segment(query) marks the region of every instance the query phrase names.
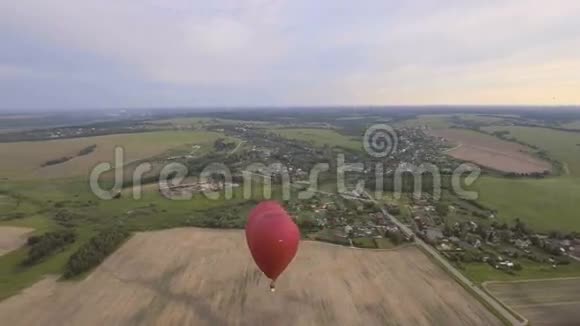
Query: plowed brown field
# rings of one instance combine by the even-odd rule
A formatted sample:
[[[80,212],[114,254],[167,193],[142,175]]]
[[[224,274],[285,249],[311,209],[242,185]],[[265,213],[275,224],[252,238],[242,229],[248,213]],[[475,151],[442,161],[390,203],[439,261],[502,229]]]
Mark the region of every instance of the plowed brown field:
[[[358,250],[321,243],[304,241],[295,260],[278,281],[276,293],[270,293],[267,280],[255,267],[247,250],[243,232],[183,228],[137,234],[84,280],[77,283],[56,282],[55,278],[47,278],[20,294],[0,303],[0,320],[7,325],[499,325],[499,320],[414,246],[388,251]]]
[[[551,168],[550,163],[535,157],[529,153],[529,148],[519,144],[501,140],[491,136],[468,130],[454,129],[443,129],[439,130],[432,130],[430,133],[435,136],[443,138],[458,146],[448,151],[448,154],[458,159],[475,163],[485,167],[504,172],[525,173],[543,172]]]

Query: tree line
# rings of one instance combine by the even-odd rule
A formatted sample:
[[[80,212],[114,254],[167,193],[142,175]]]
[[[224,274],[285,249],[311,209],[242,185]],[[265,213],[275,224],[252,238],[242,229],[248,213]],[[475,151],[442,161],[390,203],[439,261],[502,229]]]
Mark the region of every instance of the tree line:
[[[130,232],[121,228],[115,227],[103,230],[92,238],[78,249],[69,259],[65,267],[64,276],[66,278],[70,278],[86,272],[100,264],[103,260],[113,252],[130,236]]]
[[[27,241],[29,248],[27,256],[23,262],[23,264],[29,266],[38,263],[47,257],[63,249],[69,245],[75,242],[76,238],[75,232],[71,230],[58,230],[60,231],[49,232],[42,235],[29,237]]]

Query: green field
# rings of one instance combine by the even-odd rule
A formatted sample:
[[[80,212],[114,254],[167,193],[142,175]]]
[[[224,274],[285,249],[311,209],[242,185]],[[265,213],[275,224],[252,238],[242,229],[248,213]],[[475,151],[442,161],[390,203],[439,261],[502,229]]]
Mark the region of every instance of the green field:
[[[578,215],[578,203],[580,203],[580,183],[578,179],[574,178],[561,177],[541,179],[512,179],[493,177],[482,177],[476,183],[475,187],[479,192],[479,201],[487,206],[499,210],[499,220],[511,222],[519,218],[532,227],[534,231],[545,232],[555,230],[568,231],[580,231],[580,215]]]
[[[560,125],[560,127],[568,129],[576,129],[580,130],[580,120],[574,120]]]
[[[580,219],[577,208],[580,201],[580,145],[580,134],[544,128],[511,126],[507,127],[485,127],[485,131],[509,131],[511,136],[517,140],[536,146],[540,149],[546,151],[547,155],[563,163],[565,174],[561,176],[541,179],[523,178],[516,179],[485,176],[476,181],[475,187],[479,192],[479,201],[488,207],[499,210],[499,219],[505,221],[512,221],[519,217],[536,231],[545,232],[556,230],[567,232],[574,231],[580,231]]]
[[[119,134],[103,136],[32,142],[0,143],[0,151],[10,153],[0,164],[0,176],[5,178],[0,185],[0,226],[20,226],[34,229],[33,234],[37,235],[67,227],[74,229],[77,235],[76,242],[33,266],[23,266],[22,262],[29,252],[27,247],[0,256],[0,299],[14,294],[37,281],[47,274],[61,274],[68,259],[81,245],[104,228],[117,225],[133,230],[151,230],[199,223],[208,209],[235,205],[246,202],[239,193],[235,199],[225,204],[223,200],[211,200],[199,195],[185,201],[171,201],[161,196],[157,191],[145,192],[142,200],[134,200],[129,194],[117,200],[101,201],[92,193],[86,180],[91,167],[102,161],[111,162],[115,146],[122,146],[125,150],[125,163],[150,158],[162,154],[166,156],[192,152],[192,145],[201,145],[197,153],[206,153],[213,150],[213,142],[224,135],[219,133],[202,131],[164,131],[133,134]],[[92,144],[96,144],[98,148],[94,152],[57,165],[39,168],[44,161],[72,154]],[[71,216],[68,227],[58,221],[63,212]],[[240,219],[247,214],[245,206],[237,206]]]
[[[83,178],[52,180],[48,182],[40,182],[36,180],[24,180],[0,185],[2,201],[7,209],[0,211],[0,226],[21,226],[35,229],[34,235],[64,228],[56,220],[57,213],[63,210],[73,213],[72,227],[77,233],[78,237],[75,243],[38,264],[28,267],[20,265],[27,255],[28,248],[23,248],[0,256],[0,300],[17,292],[33,284],[47,274],[61,274],[70,255],[91,237],[104,228],[116,225],[135,231],[155,230],[183,226],[204,226],[203,222],[208,216],[208,211],[215,215],[232,214],[231,222],[238,227],[243,227],[247,214],[256,201],[264,200],[263,185],[258,182],[254,184],[250,198],[244,198],[242,187],[234,188],[232,199],[224,200],[223,193],[217,201],[210,199],[201,194],[194,195],[190,200],[170,200],[161,195],[154,186],[143,191],[141,200],[134,200],[130,189],[124,189],[122,198],[106,201],[102,201],[95,198]],[[25,213],[24,217],[7,220],[1,220],[4,215],[12,213]],[[271,198],[281,198],[281,190],[279,186],[273,185]],[[13,193],[21,197],[21,203],[17,208],[13,202]]]
[[[362,150],[362,142],[348,136],[343,135],[333,130],[327,129],[314,129],[300,128],[294,129],[273,129],[270,131],[289,139],[293,139],[310,142],[316,146],[322,146],[327,145],[333,147],[341,147],[354,150]]]
[[[448,119],[453,115],[420,115],[415,118],[401,121],[394,124],[394,127],[418,127],[427,126],[433,129],[446,129],[452,126],[452,124]]]
[[[565,164],[571,176],[580,177],[580,133],[560,131],[546,128],[512,126],[510,127],[496,127],[485,127],[484,130],[489,131],[509,131],[510,135],[516,139],[524,142],[528,144],[534,145],[546,151],[549,156]]]
[[[514,274],[509,274],[501,270],[497,270],[488,264],[484,263],[474,263],[464,264],[462,267],[462,272],[472,280],[477,283],[480,284],[487,281],[510,281],[534,279],[545,279],[567,277],[580,277],[580,263],[573,261],[567,265],[560,265],[554,268],[546,264],[542,264],[523,259],[519,261],[523,267],[522,271],[514,272]]]
[[[89,175],[90,169],[98,163],[103,161],[112,162],[116,147],[124,148],[125,163],[146,158],[172,150],[191,151],[191,145],[200,145],[202,149],[211,147],[214,141],[223,135],[214,132],[196,131],[162,131],[131,134],[124,134],[44,141],[5,143],[0,144],[0,153],[11,153],[4,156],[0,162],[0,177],[12,179],[63,178]],[[74,158],[64,163],[42,167],[45,162],[65,156],[73,156],[82,149],[93,144],[97,146],[94,152],[84,156]]]

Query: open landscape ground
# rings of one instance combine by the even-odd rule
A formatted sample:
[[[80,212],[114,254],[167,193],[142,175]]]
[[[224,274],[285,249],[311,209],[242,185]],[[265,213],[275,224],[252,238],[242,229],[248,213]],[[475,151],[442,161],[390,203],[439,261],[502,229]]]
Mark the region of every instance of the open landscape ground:
[[[520,179],[509,179],[497,177],[483,176],[476,181],[475,188],[479,195],[478,200],[486,206],[498,210],[498,218],[502,221],[513,223],[518,217],[537,232],[547,232],[555,230],[559,230],[563,232],[580,231],[580,217],[578,213],[578,204],[580,200],[580,183],[577,178],[559,177],[539,179],[524,178]]]
[[[494,137],[468,130],[454,129],[442,129],[440,130],[431,130],[432,135],[443,138],[457,146],[448,152],[448,154],[458,159],[471,162],[496,170],[506,172],[525,173],[542,172],[550,169],[550,163],[535,157],[528,153],[528,148],[518,144],[500,140]]]
[[[221,134],[210,132],[175,131],[163,131],[132,134],[123,134],[45,141],[0,143],[0,153],[10,153],[10,155],[3,156],[0,162],[0,176],[12,179],[49,178],[58,178],[78,176],[88,176],[91,168],[100,162],[113,162],[115,147],[119,146],[124,147],[125,163],[150,157],[180,146],[202,145],[211,146],[213,141],[218,138]],[[94,151],[88,155],[76,157],[64,163],[43,167],[43,163],[66,156],[73,156],[81,150],[92,145],[97,145]]]
[[[568,132],[545,128],[513,126],[508,127],[502,126],[497,126],[493,127],[485,127],[484,129],[491,132],[496,131],[508,131],[510,136],[520,141],[536,146],[541,149],[546,151],[549,156],[561,162],[565,165],[567,174],[574,177],[580,177],[580,133],[576,132]]]
[[[500,299],[504,303],[521,314],[529,320],[532,325],[577,325],[580,320],[580,278],[573,279],[544,280],[528,281],[506,282],[495,282],[485,285],[486,289]]]
[[[484,127],[487,132],[502,131],[508,131],[510,136],[518,140],[538,147],[546,152],[548,156],[557,160],[565,165],[565,175],[541,179],[525,178],[521,179],[490,177],[481,177],[474,186],[479,193],[479,201],[487,206],[498,210],[500,219],[510,221],[519,218],[529,225],[535,230],[547,232],[553,230],[559,230],[565,232],[580,231],[580,219],[577,213],[578,202],[580,202],[580,145],[580,134],[555,130],[546,128],[510,126]]]
[[[440,268],[432,263],[423,253],[413,246],[391,251],[375,251],[359,250],[308,241],[303,242],[295,260],[279,280],[276,293],[269,293],[267,279],[257,270],[246,248],[243,232],[184,228],[137,234],[84,280],[76,283],[57,282],[55,277],[47,278],[20,294],[9,298],[0,303],[0,320],[7,325],[110,325],[114,324],[197,325],[438,325],[497,325],[501,322]]]
[[[0,256],[6,253],[19,248],[26,243],[27,238],[26,235],[33,231],[33,229],[20,227],[0,226]]]
[[[290,139],[294,139],[303,141],[310,142],[317,146],[322,146],[324,145],[342,147],[355,150],[359,150],[362,149],[362,141],[356,140],[352,137],[343,135],[333,130],[325,129],[290,128],[286,129],[273,129],[270,131],[277,133],[283,137]]]

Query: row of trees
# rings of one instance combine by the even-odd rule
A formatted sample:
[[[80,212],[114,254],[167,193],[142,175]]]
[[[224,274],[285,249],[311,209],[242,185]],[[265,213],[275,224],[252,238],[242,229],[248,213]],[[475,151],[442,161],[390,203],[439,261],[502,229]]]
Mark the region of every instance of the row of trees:
[[[80,150],[76,155],[72,156],[65,156],[58,158],[49,160],[40,165],[42,166],[41,167],[51,166],[52,165],[57,165],[66,162],[75,158],[76,157],[83,156],[87,155],[91,153],[96,149],[97,145],[94,144],[86,147]]]
[[[75,242],[76,238],[76,234],[71,230],[61,230],[53,232],[49,232],[39,236],[33,236],[29,237],[27,243],[29,247],[28,254],[26,258],[23,262],[24,265],[33,265],[41,261],[45,258],[63,249],[67,246]]]
[[[115,250],[130,236],[130,232],[121,228],[110,228],[100,232],[77,250],[69,259],[66,265],[64,275],[65,278],[70,278],[90,270],[99,264],[109,255]]]

